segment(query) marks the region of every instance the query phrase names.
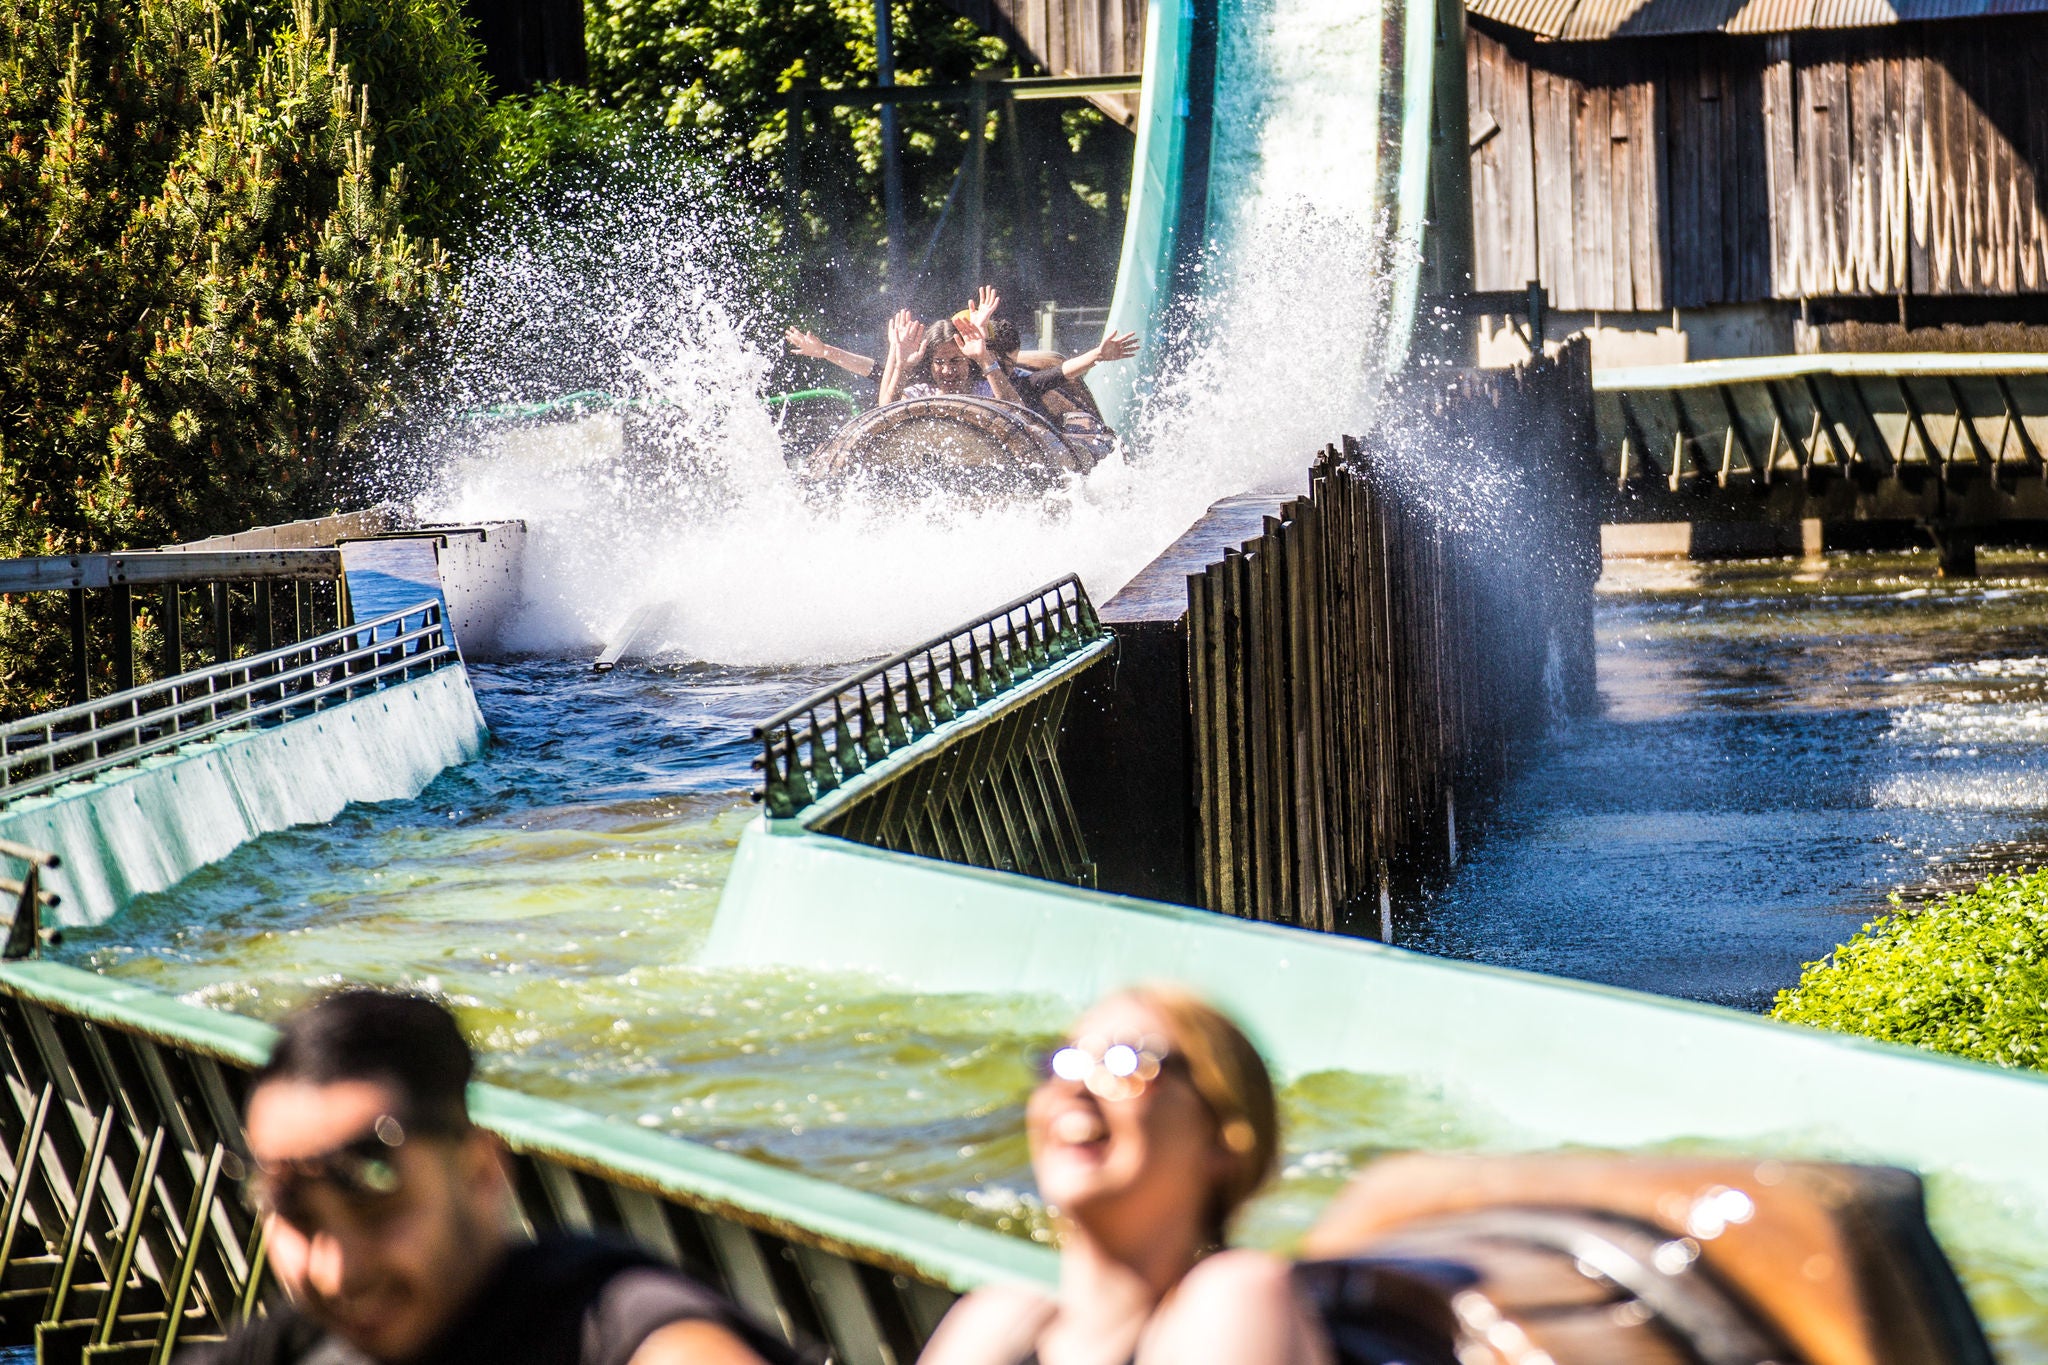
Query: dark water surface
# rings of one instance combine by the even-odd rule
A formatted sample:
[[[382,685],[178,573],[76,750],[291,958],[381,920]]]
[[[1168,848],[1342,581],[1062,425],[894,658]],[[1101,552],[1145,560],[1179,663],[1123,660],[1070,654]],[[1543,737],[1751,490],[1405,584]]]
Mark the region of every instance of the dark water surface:
[[[2037,561],[1986,555],[1982,580],[1947,584],[1933,577],[1932,556],[1831,555],[1821,567],[1790,560],[1704,565],[1609,563],[1598,610],[1599,712],[1566,725],[1521,769],[1456,875],[1396,932],[1401,942],[1427,951],[1752,1009],[1767,1009],[1775,993],[1903,891],[1909,898],[1968,884],[1991,872],[2040,864],[2048,839],[2048,579]]]

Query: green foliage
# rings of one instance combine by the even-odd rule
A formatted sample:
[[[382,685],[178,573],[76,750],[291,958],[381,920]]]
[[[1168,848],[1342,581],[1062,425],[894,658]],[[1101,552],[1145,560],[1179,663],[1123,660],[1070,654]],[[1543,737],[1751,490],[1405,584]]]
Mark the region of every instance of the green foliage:
[[[399,217],[413,236],[453,241],[485,211],[496,141],[481,50],[457,0],[321,0],[311,19],[314,29],[334,33],[334,51],[354,83],[369,94],[368,118],[375,131],[371,170],[382,181],[402,167],[405,190],[397,205]],[[278,31],[283,36],[301,24],[294,7],[304,0],[255,0],[257,35]]]
[[[543,85],[529,94],[506,96],[492,106],[492,120],[499,144],[498,161],[507,188],[517,194],[562,175],[606,169],[632,150],[645,137],[645,124],[621,111],[599,104],[586,88],[566,85]]]
[[[1806,965],[1798,984],[1777,996],[1773,1018],[1912,1045],[2006,1067],[2048,1069],[2048,869],[1992,877],[1970,892],[1952,895],[1910,912],[1894,897],[1894,911],[1868,924],[1824,960]]]
[[[371,424],[392,405],[394,375],[443,290],[447,269],[438,251],[409,236],[396,211],[403,177],[376,172],[368,99],[307,7],[267,42],[236,37],[209,0],[0,0],[0,272],[0,392],[0,554],[22,555],[154,545],[318,510]],[[56,686],[52,618],[62,604],[45,594],[0,603],[0,710],[49,705]]]
[[[871,85],[876,81],[876,16],[869,0],[586,0],[590,85],[603,104],[665,122],[702,155],[724,162],[778,206],[784,249],[799,260],[795,288],[815,305],[844,307],[875,295],[885,276],[881,120],[875,107],[810,108],[793,149],[787,93],[798,86],[834,89]],[[988,116],[987,273],[1023,304],[1049,290],[1066,299],[1107,298],[1129,169],[1130,136],[1091,110],[1053,107],[1026,105],[1013,110],[1015,128],[1000,107]],[[907,209],[906,266],[916,272],[971,144],[965,104],[899,104],[899,150]],[[1011,73],[1018,65],[1003,43],[932,0],[893,0],[892,29],[897,81],[909,85],[961,84],[979,72]],[[919,301],[931,311],[958,307],[969,284],[961,270],[963,213],[956,204]],[[802,195],[794,221],[785,211],[792,171]],[[1062,278],[1042,278],[1057,259]]]

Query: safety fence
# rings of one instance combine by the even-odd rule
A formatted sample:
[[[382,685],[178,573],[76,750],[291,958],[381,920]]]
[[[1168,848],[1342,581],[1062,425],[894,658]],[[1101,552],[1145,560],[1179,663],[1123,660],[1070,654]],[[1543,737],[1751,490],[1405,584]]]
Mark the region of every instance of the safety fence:
[[[263,652],[346,624],[350,612],[339,550],[330,548],[183,549],[55,556],[0,561],[0,594],[59,592],[67,594],[68,657],[64,692],[74,704],[87,702],[96,688],[126,693],[142,677],[172,678],[183,672],[195,656],[221,664],[234,658],[238,646]]]
[[[6,1096],[0,1099],[0,1343],[36,1343],[42,1365],[125,1360],[167,1362],[179,1347],[215,1337],[278,1295],[265,1273],[264,1230],[240,1195],[249,1160],[238,1118],[249,1071],[269,1050],[269,1027],[59,965],[37,962],[0,965],[0,1028]],[[909,1365],[958,1291],[995,1276],[1045,1278],[1045,1250],[864,1194],[481,1084],[471,1089],[474,1114],[505,1141],[513,1156],[517,1215],[530,1231],[596,1231],[632,1241],[719,1290],[792,1339],[827,1343],[846,1365]]]
[[[1085,885],[1093,875],[1054,750],[1074,673],[1104,656],[1112,645],[1077,577],[1070,575],[955,629],[882,661],[792,706],[756,727],[764,779],[760,796],[771,819],[801,818],[806,828],[896,850]]]
[[[200,669],[100,699],[0,725],[0,805],[219,734],[285,722],[460,661],[438,602],[428,602],[276,649]],[[324,551],[265,552],[269,554],[328,554]]]
[[[1188,579],[1187,650],[1197,898],[1205,908],[1329,930],[1378,916],[1382,937],[1391,934],[1390,883],[1456,858],[1458,809],[1489,793],[1504,771],[1510,743],[1591,690],[1591,585],[1599,570],[1597,520],[1592,510],[1589,369],[1582,345],[1560,359],[1509,372],[1473,372],[1426,396],[1411,392],[1376,436],[1327,450],[1312,468],[1310,495],[1286,503],[1260,536]]]
[[[1983,530],[2002,522],[2038,522],[2048,513],[2048,359],[2030,355],[1838,354],[1764,357],[1602,370],[1596,379],[1596,416],[1608,519],[1620,521],[1762,520],[1788,524],[1810,518],[1838,527],[1860,522],[1851,543],[1887,543],[1880,529],[1923,526],[1937,535]]]

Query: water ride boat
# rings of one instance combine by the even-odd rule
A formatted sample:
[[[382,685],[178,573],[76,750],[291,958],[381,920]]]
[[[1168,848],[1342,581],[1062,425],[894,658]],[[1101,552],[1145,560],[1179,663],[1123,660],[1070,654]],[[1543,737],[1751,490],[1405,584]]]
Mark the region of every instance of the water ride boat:
[[[939,490],[992,499],[1046,492],[1071,475],[1087,473],[1101,458],[1093,448],[1069,438],[1042,415],[1021,405],[979,396],[943,395],[902,400],[856,415],[820,444],[799,468],[812,484],[835,486],[857,480],[919,492]]]

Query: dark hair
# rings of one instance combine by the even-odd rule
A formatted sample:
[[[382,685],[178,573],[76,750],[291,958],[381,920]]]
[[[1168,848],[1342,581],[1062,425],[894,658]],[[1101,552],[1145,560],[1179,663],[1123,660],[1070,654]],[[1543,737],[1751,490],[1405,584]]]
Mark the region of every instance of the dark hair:
[[[401,1111],[393,1117],[416,1132],[460,1133],[469,1126],[465,1091],[474,1071],[474,1056],[451,1011],[442,1003],[421,994],[367,987],[342,989],[292,1013],[283,1023],[269,1058],[255,1076],[250,1090],[270,1081],[299,1081],[321,1086],[346,1081],[366,1081],[388,1086],[397,1093]]]
[[[995,354],[1006,357],[1013,356],[1021,349],[1021,341],[1015,324],[1007,318],[997,316],[989,321],[984,330],[988,346]]]

